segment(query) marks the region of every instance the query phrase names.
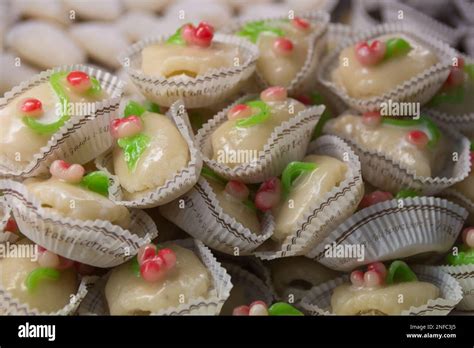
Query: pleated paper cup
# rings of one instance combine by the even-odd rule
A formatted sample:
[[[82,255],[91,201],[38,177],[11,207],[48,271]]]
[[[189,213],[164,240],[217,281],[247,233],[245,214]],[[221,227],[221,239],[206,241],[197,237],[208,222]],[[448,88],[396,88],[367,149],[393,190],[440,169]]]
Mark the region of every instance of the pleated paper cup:
[[[298,228],[280,244],[270,241],[266,243],[255,252],[256,256],[264,260],[300,255],[304,255],[322,241],[337,226],[352,215],[363,196],[364,188],[359,159],[347,144],[339,138],[334,136],[322,136],[310,144],[307,154],[325,155],[336,158],[347,165],[348,169],[344,179],[339,185],[320,197],[315,198],[311,205],[299,219],[297,223]]]
[[[457,7],[458,11],[463,17],[464,19],[472,25],[474,24],[474,5],[472,1],[466,0],[454,0],[453,2],[456,7]]]
[[[10,101],[36,86],[48,82],[50,77],[53,73],[79,70],[85,72],[99,81],[104,91],[110,96],[104,100],[95,103],[95,112],[91,114],[78,116],[71,116],[70,120],[61,127],[58,132],[54,133],[46,145],[38,150],[32,161],[24,165],[0,155],[0,177],[30,177],[48,173],[49,166],[54,160],[61,159],[71,163],[84,164],[92,160],[105,151],[112,145],[113,139],[109,131],[109,124],[116,116],[122,94],[123,83],[115,76],[98,69],[82,65],[69,65],[44,71],[6,93],[0,100],[0,110],[6,107]]]
[[[16,234],[8,231],[5,231],[5,228],[11,216],[11,209],[8,204],[4,196],[0,196],[0,244],[3,243],[10,242],[14,242],[20,237]]]
[[[431,107],[427,106],[422,112],[424,111],[436,121],[447,126],[455,129],[469,137],[474,136],[474,104],[472,104],[472,98],[469,103],[472,105],[473,109],[469,112],[460,113],[452,111],[449,112],[443,111],[436,107]],[[457,53],[456,57],[462,57],[466,64],[474,64],[474,58],[462,54],[458,52]],[[467,101],[470,97],[466,92],[464,97]]]
[[[292,80],[288,86],[284,86],[290,95],[296,95],[310,90],[314,83],[314,77],[322,55],[326,47],[328,26],[330,17],[326,12],[317,11],[305,14],[301,14],[300,18],[306,19],[318,28],[308,37],[309,43],[308,50],[305,61],[300,70]],[[234,34],[242,28],[247,23],[261,21],[268,23],[276,22],[289,19],[288,16],[282,16],[280,17],[267,17],[235,22],[226,29],[225,32]],[[267,88],[271,86],[265,79],[258,69],[256,71],[256,83],[263,89]]]
[[[470,171],[470,140],[446,126],[438,125],[443,135],[447,136],[453,145],[452,152],[458,154],[457,161],[448,160],[452,156],[447,156],[446,162],[436,175],[429,177],[416,175],[413,170],[379,152],[367,149],[359,145],[347,137],[343,138],[349,144],[360,159],[364,179],[375,187],[392,192],[397,192],[403,189],[409,188],[420,192],[424,195],[432,195],[440,192],[456,183],[463,181],[468,175]],[[356,113],[352,111],[346,112],[355,115]]]
[[[350,107],[362,112],[376,110],[380,108],[380,104],[389,100],[395,102],[416,102],[422,105],[429,101],[435,94],[443,84],[448,76],[452,62],[453,57],[455,57],[455,51],[446,44],[440,41],[426,35],[418,32],[413,27],[397,23],[391,23],[374,27],[357,35],[352,36],[351,40],[344,41],[340,45],[324,58],[318,70],[318,77],[319,81],[342,99]],[[371,40],[379,36],[387,34],[397,34],[400,33],[409,38],[431,49],[439,59],[438,63],[387,92],[380,95],[368,98],[360,99],[350,96],[344,88],[332,81],[332,73],[337,67],[339,63],[339,55],[345,48],[356,44],[361,41]]]
[[[255,301],[263,301],[269,306],[273,304],[274,300],[274,296],[271,290],[259,277],[239,266],[231,263],[223,263],[223,266],[227,271],[231,278],[233,285],[230,296],[224,304],[222,315],[232,315],[232,310],[236,307],[244,305],[249,305]]]
[[[370,12],[374,12],[379,11],[381,15],[381,10],[384,0],[365,0],[363,1],[354,1],[352,4],[352,10],[350,22],[351,26],[358,31],[363,31],[372,28],[372,27],[380,24],[379,20],[370,15]]]
[[[468,211],[467,223],[470,225],[474,225],[474,201],[473,201],[466,196],[461,192],[452,188],[448,188],[440,193],[439,196],[443,197],[450,200],[463,207]]]
[[[181,101],[177,101],[171,107],[166,115],[174,123],[186,142],[189,149],[190,159],[186,167],[182,169],[160,186],[137,193],[127,193],[120,185],[120,181],[119,177],[115,175],[114,169],[112,152],[109,152],[97,158],[95,162],[97,168],[107,173],[114,183],[116,183],[110,191],[110,198],[117,204],[132,208],[151,208],[168,203],[190,190],[198,180],[202,165],[202,158],[200,153],[195,144],[194,137],[184,105]]]
[[[131,225],[128,230],[104,220],[81,220],[69,218],[51,210],[46,210],[36,198],[28,190],[26,186],[21,183],[11,180],[1,180],[0,187],[12,209],[13,214],[21,232],[30,240],[57,254],[69,259],[90,265],[103,268],[112,267],[123,263],[135,255],[140,247],[148,243],[157,236],[158,232],[151,218],[141,210],[131,210]]]
[[[414,27],[419,31],[443,41],[453,46],[456,44],[462,35],[462,31],[458,28],[453,28],[445,24],[440,22],[426,14],[422,12],[404,4],[399,1],[395,2],[391,1],[385,1],[382,7],[382,14],[385,22],[400,22],[405,23]]]
[[[145,39],[129,47],[118,59],[124,67],[133,83],[146,98],[162,106],[171,106],[176,100],[183,100],[187,108],[195,108],[209,106],[226,99],[238,90],[238,86],[250,77],[255,72],[255,66],[258,55],[258,48],[246,40],[229,35],[215,34],[212,41],[238,47],[242,58],[238,65],[219,69],[211,69],[205,74],[192,78],[185,76],[179,76],[168,78],[161,76],[153,76],[145,74],[141,69],[141,53],[144,48],[151,45],[165,43],[169,36],[167,35]]]
[[[325,54],[327,54],[331,52],[335,49],[345,41],[350,40],[355,33],[354,28],[350,26],[338,23],[330,23],[328,27],[328,36],[326,49]]]
[[[456,309],[462,311],[474,311],[474,265],[449,266],[448,265],[440,267],[442,270],[457,280],[461,287],[462,288],[463,296],[462,300],[457,304]]]
[[[468,212],[462,207],[447,200],[433,197],[414,197],[416,198],[396,199],[379,203],[360,210],[331,232],[329,236],[306,255],[311,258],[329,268],[340,271],[350,271],[356,268],[373,262],[400,259],[425,253],[446,253],[455,242],[463,226]]]
[[[179,305],[178,307],[168,308],[155,312],[150,315],[168,315],[172,316],[187,315],[218,315],[224,303],[227,299],[233,286],[231,278],[224,267],[217,261],[209,249],[203,243],[198,240],[192,239],[186,239],[173,242],[179,245],[195,252],[211,274],[213,286],[209,294],[206,298],[200,297]],[[92,289],[83,301],[78,310],[78,315],[110,315],[104,291],[108,275],[98,281],[96,286]]]
[[[211,158],[213,153],[211,140],[212,134],[220,125],[227,121],[227,113],[234,106],[256,98],[256,95],[248,95],[239,99],[216,115],[205,124],[199,131],[196,137],[196,143],[202,154],[204,162],[214,171],[223,177],[229,180],[237,180],[246,183],[260,183],[271,177],[280,176],[287,164],[293,161],[297,161],[304,157],[307,148],[313,134],[313,130],[325,108],[324,106],[313,106],[299,112],[289,120],[274,129],[263,149],[258,154],[258,158],[249,163],[239,165],[232,168]]]
[[[261,223],[261,233],[257,234],[245,227],[233,217],[224,211],[211,187],[205,179],[201,177],[194,187],[178,199],[159,208],[161,215],[195,238],[200,240],[209,247],[227,254],[234,255],[249,255],[259,246],[273,234],[274,226],[274,220],[270,213],[265,213],[262,218]]]
[[[401,311],[400,315],[420,316],[431,315],[448,315],[461,300],[463,296],[461,287],[456,279],[444,272],[440,267],[428,266],[420,266],[418,265],[411,268],[416,274],[419,280],[431,283],[437,286],[440,290],[441,296],[435,300],[430,300],[424,305],[416,307],[413,306],[408,310]],[[341,284],[350,282],[349,277],[346,275],[320,285],[313,288],[302,300],[301,305],[306,311],[312,315],[319,316],[334,315],[331,311],[331,297],[334,289]]]
[[[82,277],[77,292],[71,298],[69,303],[57,311],[53,312],[41,312],[35,308],[31,308],[27,303],[23,303],[11,295],[7,290],[0,286],[0,315],[9,315],[28,316],[39,315],[43,316],[45,315],[58,316],[73,315],[88,293],[89,290],[93,285],[97,278],[97,277],[88,277]]]

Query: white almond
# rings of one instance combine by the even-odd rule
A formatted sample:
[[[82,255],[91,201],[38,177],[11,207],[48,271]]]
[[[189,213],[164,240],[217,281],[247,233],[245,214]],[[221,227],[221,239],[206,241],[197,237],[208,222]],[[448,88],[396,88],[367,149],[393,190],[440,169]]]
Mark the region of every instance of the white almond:
[[[197,25],[200,21],[204,21],[210,23],[216,28],[223,27],[232,21],[232,13],[230,7],[220,1],[212,0],[202,0],[198,1],[188,0],[181,0],[173,3],[166,11],[166,17],[170,18],[174,17],[181,20],[184,24],[190,22]]]
[[[86,58],[84,51],[58,26],[50,23],[32,20],[15,25],[8,33],[6,39],[6,45],[11,48],[23,59],[35,65],[44,69],[69,64],[83,63]]]
[[[170,1],[168,0],[123,0],[124,5],[127,9],[132,10],[142,10],[154,12],[157,12],[161,10],[165,7],[167,6]]]
[[[18,85],[22,82],[28,80],[33,76],[39,72],[35,69],[20,60],[11,53],[0,54],[0,66],[2,67],[0,83],[0,94],[4,94],[5,92],[10,90],[14,87]]]
[[[158,21],[156,17],[148,12],[140,11],[131,11],[121,17],[117,22],[117,26],[128,39],[132,42],[138,41],[141,39],[151,35],[156,30]]]
[[[122,12],[122,6],[119,0],[65,0],[64,2],[66,7],[70,10],[74,10],[76,12],[76,16],[82,19],[93,20],[114,20],[118,18]]]
[[[42,19],[52,21],[56,23],[67,25],[71,23],[71,21],[69,18],[69,14],[62,2],[58,0],[44,0],[40,1],[34,0],[16,0],[11,2],[12,4],[12,8],[20,14],[21,16],[31,18],[38,19]]]
[[[118,29],[117,27],[111,24],[107,24],[95,22],[91,22],[83,24],[79,24],[71,27],[70,34],[89,55],[93,59],[109,67],[116,68],[121,67],[116,57],[127,48],[129,44],[128,42]]]

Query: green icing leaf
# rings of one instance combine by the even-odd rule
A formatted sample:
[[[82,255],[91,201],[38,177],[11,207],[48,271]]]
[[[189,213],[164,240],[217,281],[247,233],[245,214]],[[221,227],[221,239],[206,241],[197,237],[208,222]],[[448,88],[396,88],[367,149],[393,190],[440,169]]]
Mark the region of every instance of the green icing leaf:
[[[427,116],[421,115],[419,119],[402,119],[386,118],[382,118],[382,123],[385,124],[401,127],[416,127],[420,126],[424,127],[428,130],[430,141],[429,139],[428,146],[432,149],[438,142],[441,136],[441,132],[436,124],[429,118]]]
[[[474,64],[465,64],[464,66],[464,70],[468,75],[470,80],[474,82]]]
[[[42,280],[58,280],[60,277],[60,272],[53,268],[40,267],[35,269],[29,273],[25,281],[25,284],[29,293],[34,292],[37,287]]]
[[[124,110],[124,116],[122,117],[127,117],[133,115],[140,116],[148,110],[145,107],[139,103],[135,101],[132,100],[128,102]]]
[[[270,316],[304,316],[304,314],[300,311],[291,305],[287,303],[283,302],[277,302],[268,308],[268,312]]]
[[[306,173],[312,171],[318,167],[315,163],[305,162],[301,162],[293,161],[295,162],[290,162],[284,170],[282,174],[282,183],[285,195],[288,195],[291,190],[293,183],[301,174]]]
[[[269,118],[270,114],[270,108],[265,102],[258,100],[254,101],[250,101],[245,103],[245,104],[253,108],[257,108],[260,110],[257,114],[247,118],[241,119],[236,122],[236,127],[250,127],[265,122]]]
[[[392,262],[389,268],[386,281],[387,285],[405,282],[412,282],[418,280],[416,275],[405,262],[397,260]]]
[[[401,199],[413,197],[416,197],[420,195],[420,192],[410,189],[402,189],[404,190],[400,190],[395,197],[397,199]]]
[[[464,265],[470,265],[474,264],[474,248],[470,248],[466,245],[462,245],[458,247],[458,252],[456,256],[451,253],[447,255],[446,260],[448,264],[453,266]]]
[[[138,262],[137,256],[136,256],[132,258],[131,262],[131,266],[132,270],[136,277],[141,277],[140,268],[140,266]]]
[[[227,180],[221,177],[216,173],[207,167],[203,167],[200,175],[206,178],[207,179],[215,181],[223,185],[225,185],[227,184]]]
[[[91,191],[98,193],[108,198],[109,188],[109,178],[104,172],[100,171],[94,171],[84,176],[79,184]]]
[[[250,22],[245,24],[240,31],[236,32],[238,36],[242,36],[254,43],[256,43],[260,34],[264,33],[271,34],[281,37],[285,35],[284,31],[277,27],[273,26],[269,24],[264,21],[256,21]]]
[[[185,45],[186,45],[186,43],[181,34],[182,27],[180,27],[176,32],[167,39],[166,43],[172,44]]]
[[[161,109],[159,105],[150,101],[145,101],[143,105],[144,105],[145,109],[150,112],[157,113],[161,114]]]
[[[27,116],[23,117],[22,120],[26,126],[27,126],[37,133],[42,134],[51,134],[55,133],[68,121],[70,117],[67,113],[68,97],[61,84],[61,80],[67,76],[67,72],[58,72],[50,75],[50,84],[53,90],[57,96],[59,100],[61,106],[62,114],[57,121],[50,123],[41,123],[35,118]]]
[[[444,90],[437,94],[429,101],[428,106],[431,107],[435,107],[444,104],[460,104],[464,102],[465,91],[463,86],[456,86],[458,87],[451,88],[447,90]]]
[[[90,89],[86,92],[88,95],[93,96],[99,94],[102,90],[102,88],[99,81],[94,77],[90,77],[92,85]]]
[[[141,133],[130,137],[120,138],[117,142],[119,146],[124,152],[125,161],[127,162],[128,169],[133,172],[136,168],[137,163],[140,157],[149,145],[151,139],[146,135]]]
[[[384,57],[384,59],[389,59],[400,56],[405,55],[412,49],[411,45],[405,40],[401,38],[391,38],[386,41],[386,49]]]

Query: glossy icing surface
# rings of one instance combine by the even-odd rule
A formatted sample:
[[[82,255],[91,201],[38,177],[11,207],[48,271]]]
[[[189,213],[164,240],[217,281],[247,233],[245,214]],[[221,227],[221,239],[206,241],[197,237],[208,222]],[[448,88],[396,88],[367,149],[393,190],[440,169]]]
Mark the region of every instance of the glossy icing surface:
[[[78,287],[78,282],[76,274],[73,269],[62,270],[59,280],[48,280],[44,279],[40,282],[35,290],[31,292],[27,289],[25,282],[30,272],[41,266],[29,257],[9,257],[0,259],[0,278],[1,286],[22,303],[28,304],[30,308],[34,308],[42,312],[53,312],[59,310],[69,303],[71,296],[76,294]],[[27,242],[20,242],[26,246]]]
[[[362,121],[362,117],[359,116],[346,114],[331,120],[325,125],[325,132],[336,135],[349,140],[357,144],[363,149],[376,152],[381,153],[407,168],[419,176],[429,177],[436,174],[437,170],[443,165],[445,156],[443,152],[447,145],[443,136],[434,150],[432,150],[427,147],[423,149],[418,147],[407,141],[406,137],[408,132],[414,128],[381,124],[375,128],[366,126]]]
[[[297,74],[301,69],[306,59],[309,45],[309,37],[312,30],[303,31],[297,29],[289,23],[282,23],[279,27],[284,30],[286,38],[290,39],[293,44],[293,49],[291,53],[287,55],[278,54],[273,48],[275,41],[278,37],[272,34],[262,33],[259,37],[257,43],[260,50],[260,56],[257,62],[257,68],[269,85],[277,86],[288,87]]]
[[[30,179],[26,180],[25,184],[30,192],[39,200],[44,209],[50,209],[66,217],[82,220],[104,220],[120,226],[124,228],[128,227],[130,223],[130,215],[126,207],[117,205],[105,197],[95,192],[86,189],[78,185],[68,183],[54,178],[47,179],[49,180]]]
[[[389,315],[397,315],[413,306],[417,307],[426,304],[429,300],[438,298],[440,295],[440,291],[435,285],[425,282],[413,281],[415,282],[405,282],[392,285],[373,288],[357,288],[349,284],[343,284],[335,288],[331,300],[332,313],[340,315],[355,315],[366,314]],[[399,295],[403,295],[403,301],[399,301]]]
[[[148,75],[170,77],[181,75],[185,75],[193,78],[197,76],[202,75],[213,69],[232,68],[236,59],[241,61],[241,56],[237,47],[219,43],[214,43],[209,47],[204,48],[195,46],[189,46],[173,44],[159,44],[148,46],[142,50],[142,71]]]
[[[105,294],[111,315],[145,315],[172,307],[176,307],[180,305],[180,298],[184,298],[185,303],[197,298],[202,297],[206,298],[209,294],[212,284],[212,280],[209,272],[201,261],[191,250],[175,245],[166,245],[175,252],[177,257],[176,266],[166,274],[165,278],[156,282],[148,282],[137,276],[133,271],[130,262],[123,264],[112,271],[105,288]]]
[[[133,199],[133,193],[138,193],[141,191],[161,186],[178,172],[186,167],[190,158],[188,145],[183,137],[172,121],[167,118],[166,116],[150,112],[145,112],[141,117],[143,125],[143,129],[142,133],[149,137],[150,141],[148,146],[140,157],[134,170],[128,168],[122,148],[115,146],[113,153],[114,171],[119,178],[121,186],[128,192],[128,197]]]
[[[217,200],[218,200],[221,207],[225,213],[231,216],[245,227],[255,234],[261,234],[261,226],[259,221],[255,210],[247,206],[240,200],[232,196],[225,191],[224,186],[210,179],[208,182],[216,196]]]
[[[340,160],[327,156],[309,155],[304,158],[302,162],[308,162],[315,163],[317,166],[313,171],[300,175],[296,180],[287,198],[282,201],[278,208],[274,211],[276,222],[275,231],[272,238],[279,241],[283,241],[288,236],[296,231],[298,219],[302,217],[314,201],[337,186],[344,180],[347,170],[347,165]]]
[[[265,122],[249,127],[237,127],[238,120],[228,120],[221,124],[214,132],[211,137],[213,153],[212,159],[221,162],[219,158],[230,159],[233,161],[222,161],[231,168],[245,163],[247,158],[257,158],[253,154],[262,150],[276,127],[295,116],[301,111],[305,109],[304,104],[292,99],[287,99],[284,101],[266,102],[271,109],[270,116]],[[234,157],[231,157],[232,154],[238,154]],[[244,155],[238,156],[239,153]]]
[[[348,47],[341,51],[339,58],[339,65],[332,73],[332,80],[344,89],[352,97],[362,99],[381,95],[385,93],[429,68],[437,63],[438,59],[432,51],[411,39],[401,34],[396,35],[386,35],[376,38],[385,42],[388,38],[401,37],[408,41],[413,48],[408,54],[389,59],[373,66],[364,66],[357,60],[355,52],[354,46]]]

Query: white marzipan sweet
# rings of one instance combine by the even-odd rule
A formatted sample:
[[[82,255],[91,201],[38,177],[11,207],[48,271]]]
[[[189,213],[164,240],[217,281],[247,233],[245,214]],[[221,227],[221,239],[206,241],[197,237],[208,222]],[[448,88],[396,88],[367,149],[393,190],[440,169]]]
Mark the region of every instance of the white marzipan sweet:
[[[157,312],[165,309],[181,305],[180,298],[184,298],[186,303],[200,297],[206,298],[210,292],[212,284],[210,273],[199,259],[191,250],[175,245],[164,245],[164,246],[173,250],[176,255],[176,263],[175,267],[166,273],[163,279],[156,282],[148,282],[137,276],[133,271],[130,262],[124,264],[112,270],[105,288],[105,294],[111,315],[144,315]]]
[[[342,315],[374,314],[383,315],[397,315],[413,306],[418,307],[426,304],[429,300],[438,298],[440,295],[440,289],[431,283],[415,281],[413,282],[407,282],[376,288],[356,288],[349,284],[343,284],[334,289],[331,299],[331,306],[333,314]],[[400,295],[403,296],[403,301],[399,301]]]
[[[382,35],[376,39],[383,41],[396,37],[401,37],[409,42],[413,49],[408,54],[386,60],[374,66],[364,66],[357,60],[354,47],[353,45],[342,50],[339,56],[339,66],[332,73],[332,78],[334,82],[344,88],[350,97],[363,99],[381,95],[391,90],[404,82],[409,80],[437,63],[438,59],[434,53],[427,48],[401,34],[397,35]]]
[[[62,270],[59,280],[49,280],[45,279],[40,282],[35,290],[30,292],[27,288],[25,282],[30,272],[41,266],[36,261],[32,261],[32,257],[9,257],[0,259],[0,284],[5,290],[21,303],[28,304],[30,308],[43,312],[49,313],[58,311],[69,303],[72,295],[76,294],[79,284],[77,276],[73,269]],[[31,244],[24,240],[19,242],[21,244]]]
[[[327,156],[309,155],[304,158],[302,162],[316,163],[316,168],[309,173],[303,174],[296,179],[287,198],[281,202],[279,206],[275,209],[275,231],[272,237],[274,240],[281,241],[296,231],[298,221],[304,214],[315,200],[319,198],[339,185],[344,179],[348,168],[346,164],[337,159]]]
[[[275,128],[295,116],[301,111],[305,109],[304,104],[292,99],[287,99],[286,101],[280,102],[266,102],[271,109],[269,118],[262,123],[247,127],[238,127],[236,124],[239,120],[228,120],[221,124],[213,133],[211,138],[213,153],[212,159],[224,163],[232,168],[245,163],[246,158],[251,156],[230,156],[233,154],[245,153],[250,154],[263,150],[264,146],[268,141]],[[221,161],[224,153],[224,160],[228,159],[233,161]],[[293,108],[293,113],[288,112]]]
[[[123,228],[128,228],[131,221],[130,215],[126,207],[117,205],[104,196],[77,185],[64,182],[54,178],[42,181],[38,179],[28,179],[24,182],[28,189],[40,202],[44,209],[50,209],[66,217],[82,220],[101,220],[108,221]]]
[[[175,175],[181,170],[186,167],[190,159],[189,149],[185,140],[171,120],[169,120],[166,116],[149,112],[145,112],[141,117],[143,125],[143,134],[149,137],[150,142],[147,148],[142,154],[138,160],[135,170],[130,170],[127,165],[123,151],[120,147],[116,146],[113,152],[114,166],[114,170],[119,179],[121,186],[127,191],[127,196],[133,197],[135,193],[161,186]]]

